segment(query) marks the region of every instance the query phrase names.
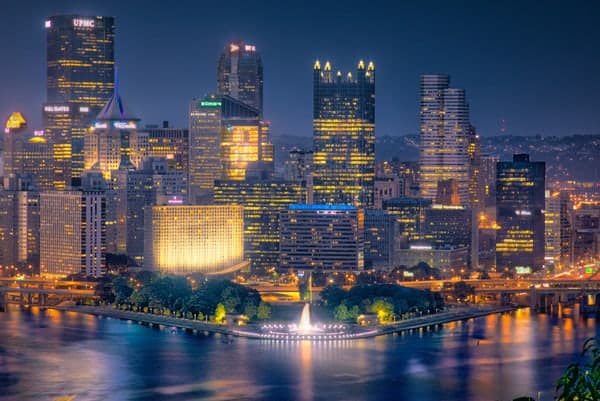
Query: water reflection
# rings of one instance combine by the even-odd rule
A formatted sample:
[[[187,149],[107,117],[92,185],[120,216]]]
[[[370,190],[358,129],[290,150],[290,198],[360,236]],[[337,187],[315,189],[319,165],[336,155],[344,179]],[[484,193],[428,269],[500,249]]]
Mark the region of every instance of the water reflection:
[[[286,342],[237,339],[228,344],[218,335],[191,335],[178,330],[149,328],[134,323],[63,312],[15,309],[0,315],[0,401],[49,399],[66,394],[78,394],[77,400],[225,400],[234,399],[257,400],[417,400],[510,400],[520,395],[542,393],[541,400],[552,400],[555,381],[565,367],[577,357],[585,338],[593,335],[600,336],[600,329],[595,319],[583,319],[576,313],[563,313],[560,317],[532,314],[528,310],[449,324],[431,331],[421,331],[367,340],[328,342]]]

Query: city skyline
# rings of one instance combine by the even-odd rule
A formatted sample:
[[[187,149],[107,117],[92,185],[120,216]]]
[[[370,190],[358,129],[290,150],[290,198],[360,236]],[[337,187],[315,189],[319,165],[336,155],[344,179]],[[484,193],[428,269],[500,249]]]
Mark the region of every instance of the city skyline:
[[[458,85],[466,90],[472,107],[472,121],[482,136],[498,134],[503,125],[507,134],[556,135],[598,132],[600,122],[593,111],[598,106],[593,94],[600,89],[600,83],[589,79],[600,63],[599,57],[591,52],[596,34],[592,29],[594,16],[598,14],[597,6],[579,4],[564,8],[553,2],[540,11],[531,3],[520,5],[476,5],[456,7],[436,3],[426,12],[416,6],[368,8],[364,26],[355,28],[361,14],[357,8],[348,7],[342,12],[325,7],[308,30],[303,29],[313,16],[308,6],[271,10],[266,1],[251,9],[243,5],[250,18],[222,13],[220,7],[211,5],[201,13],[190,3],[183,2],[185,12],[134,2],[123,5],[108,1],[79,3],[75,8],[66,2],[40,3],[32,15],[28,5],[8,4],[8,13],[14,17],[1,30],[2,35],[17,38],[7,49],[12,61],[1,67],[6,96],[0,98],[0,112],[7,116],[13,111],[22,111],[32,128],[42,126],[38,108],[44,99],[44,72],[39,66],[44,58],[44,19],[53,14],[114,15],[116,28],[116,60],[121,72],[123,93],[146,125],[170,119],[178,127],[185,127],[188,102],[215,90],[216,57],[230,40],[242,40],[258,47],[265,66],[265,117],[271,121],[273,135],[298,135],[309,137],[311,133],[310,104],[310,65],[327,54],[334,65],[351,65],[362,55],[378,64],[377,136],[418,132],[418,76],[423,73],[441,72],[450,74]],[[147,83],[153,83],[155,96],[147,96]],[[216,15],[224,15],[221,21],[213,21]],[[471,7],[474,18],[465,12]]]

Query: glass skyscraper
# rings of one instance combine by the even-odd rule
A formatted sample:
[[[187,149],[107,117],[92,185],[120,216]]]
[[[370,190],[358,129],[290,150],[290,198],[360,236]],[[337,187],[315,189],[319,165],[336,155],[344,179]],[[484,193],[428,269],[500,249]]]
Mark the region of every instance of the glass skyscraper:
[[[219,95],[226,95],[238,100],[252,107],[258,111],[261,118],[263,113],[263,67],[262,60],[255,46],[238,41],[230,43],[224,49],[219,59],[217,69],[217,91]]]
[[[497,212],[496,220],[498,225],[496,248],[496,266],[499,271],[508,271],[519,273],[530,273],[540,270],[544,263],[544,244],[545,221],[543,211],[545,207],[545,162],[530,162],[528,154],[518,154],[513,156],[513,161],[499,162],[497,166],[496,194]]]
[[[54,186],[58,189],[64,189],[73,183],[78,185],[84,165],[84,135],[93,120],[112,95],[114,86],[114,18],[101,16],[58,15],[49,17],[45,22],[47,42],[47,98],[43,108],[43,121],[46,134],[53,145],[54,171]]]
[[[471,157],[475,155],[476,142],[470,138],[476,134],[469,120],[469,108],[464,90],[450,87],[450,79],[448,75],[422,75],[420,81],[420,186],[421,196],[430,199],[435,199],[439,181],[457,180],[460,204],[465,205],[472,203],[474,195],[470,196],[470,192],[475,193],[476,189],[471,186]]]
[[[332,204],[346,204],[361,207],[372,207],[374,203],[375,147],[375,69],[372,62],[367,67],[363,61],[359,62],[355,78],[350,72],[343,77],[341,71],[334,74],[328,61],[322,70],[319,60],[314,64],[313,81],[313,103],[314,179],[313,183],[315,203]]]

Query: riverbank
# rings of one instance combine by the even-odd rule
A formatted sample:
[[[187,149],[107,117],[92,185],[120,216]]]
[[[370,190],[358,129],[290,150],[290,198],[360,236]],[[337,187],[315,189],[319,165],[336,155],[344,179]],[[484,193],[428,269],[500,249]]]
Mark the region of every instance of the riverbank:
[[[239,331],[239,326],[233,325],[226,325],[172,317],[116,309],[106,306],[101,307],[78,305],[59,305],[51,308],[63,311],[89,314],[99,316],[136,322],[145,325],[174,327],[195,332],[215,333],[232,336],[254,338],[264,338],[257,334],[262,331],[259,324],[246,324],[243,331]],[[440,313],[407,319],[394,324],[373,326],[357,335],[352,336],[353,339],[364,338],[370,338],[383,335],[438,326],[447,323],[480,317],[492,314],[509,312],[515,310],[515,307],[472,306],[456,308]]]

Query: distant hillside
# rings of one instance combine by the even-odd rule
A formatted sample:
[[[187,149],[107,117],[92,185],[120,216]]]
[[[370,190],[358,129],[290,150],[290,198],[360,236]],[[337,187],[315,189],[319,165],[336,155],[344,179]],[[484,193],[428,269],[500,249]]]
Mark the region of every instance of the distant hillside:
[[[547,176],[550,181],[572,179],[583,181],[600,181],[600,135],[574,135],[562,137],[521,136],[499,136],[482,138],[482,154],[497,155],[503,160],[511,160],[514,153],[528,153],[533,161],[546,161]],[[377,138],[376,147],[376,157],[377,161],[397,159],[403,161],[417,161],[419,156],[418,147],[419,139],[418,135],[406,135],[404,136],[383,136]],[[301,137],[281,136],[273,139],[277,164],[283,163],[289,151],[295,147],[306,149],[312,149],[312,137]]]

